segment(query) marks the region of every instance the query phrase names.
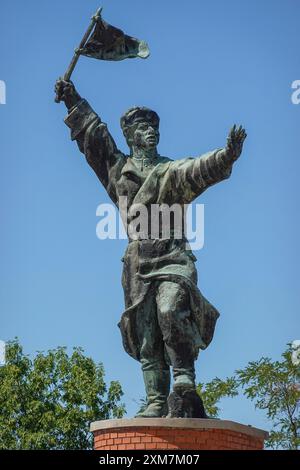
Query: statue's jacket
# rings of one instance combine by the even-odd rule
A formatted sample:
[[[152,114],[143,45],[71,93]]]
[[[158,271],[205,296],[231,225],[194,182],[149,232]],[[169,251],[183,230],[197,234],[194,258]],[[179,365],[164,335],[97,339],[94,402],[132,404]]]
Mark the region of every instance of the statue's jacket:
[[[80,151],[85,154],[88,163],[92,167],[114,204],[119,207],[120,198],[127,198],[128,208],[141,204],[149,208],[151,204],[175,204],[186,205],[190,203],[206,189],[212,185],[229,177],[231,173],[232,164],[225,161],[224,152],[219,149],[196,158],[187,158],[175,161],[165,157],[157,157],[154,163],[142,171],[134,163],[132,158],[119,151],[105,124],[85,100],[81,100],[77,105],[70,110],[65,122],[71,130],[71,139],[77,141]],[[185,238],[177,239],[172,236],[168,239],[130,239],[123,260],[124,264],[122,278],[125,300],[125,310],[119,323],[125,350],[133,357],[139,361],[140,347],[136,326],[139,316],[143,314],[143,307],[146,296],[152,295],[158,282],[169,281],[178,283],[189,292],[191,314],[198,330],[194,340],[195,359],[200,349],[205,349],[211,342],[219,312],[202,294],[197,286],[197,272],[195,266],[196,259],[189,247]]]

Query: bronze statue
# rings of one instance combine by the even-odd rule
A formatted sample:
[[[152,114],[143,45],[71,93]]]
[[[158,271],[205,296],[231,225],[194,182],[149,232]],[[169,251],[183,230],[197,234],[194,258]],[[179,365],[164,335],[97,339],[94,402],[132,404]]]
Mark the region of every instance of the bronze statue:
[[[151,239],[151,222],[148,232],[137,238],[129,236],[129,243],[123,259],[124,263],[122,281],[125,298],[125,309],[119,325],[121,330],[124,348],[128,354],[141,363],[147,396],[147,403],[136,416],[145,417],[176,416],[174,409],[167,409],[170,390],[170,366],[172,367],[174,380],[173,391],[173,400],[169,401],[169,408],[174,406],[174,396],[182,397],[195,394],[195,371],[194,364],[200,349],[205,349],[211,342],[219,313],[203,296],[197,286],[196,258],[188,247],[185,237],[177,238],[172,227],[168,238],[161,237],[163,227],[159,227],[158,236]],[[229,177],[234,163],[240,156],[246,135],[244,128],[234,126],[230,131],[225,148],[212,151],[200,157],[175,160],[159,155],[157,148],[159,141],[159,117],[156,112],[144,107],[135,107],[126,112],[121,119],[121,126],[130,151],[129,155],[124,155],[118,148],[106,126],[85,99],[81,98],[71,81],[60,78],[56,84],[56,100],[65,102],[68,112],[65,122],[71,130],[71,138],[76,142],[113,202],[118,208],[120,198],[127,196],[128,208],[141,204],[150,209],[151,204],[184,205],[189,204],[209,187]],[[190,411],[186,405],[177,416],[205,417],[204,411]]]

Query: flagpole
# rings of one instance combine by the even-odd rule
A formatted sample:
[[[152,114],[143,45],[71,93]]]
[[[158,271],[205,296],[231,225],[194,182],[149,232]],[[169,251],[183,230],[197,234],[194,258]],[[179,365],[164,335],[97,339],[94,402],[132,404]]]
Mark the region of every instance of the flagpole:
[[[68,68],[63,77],[63,80],[68,81],[69,81],[74,70],[76,66],[80,56],[80,50],[84,47],[92,32],[95,25],[100,17],[101,17],[102,7],[97,9],[96,13],[92,16],[91,22],[88,28],[81,41],[79,46],[75,51],[74,55],[70,63]],[[59,101],[56,97],[55,101],[59,103]]]

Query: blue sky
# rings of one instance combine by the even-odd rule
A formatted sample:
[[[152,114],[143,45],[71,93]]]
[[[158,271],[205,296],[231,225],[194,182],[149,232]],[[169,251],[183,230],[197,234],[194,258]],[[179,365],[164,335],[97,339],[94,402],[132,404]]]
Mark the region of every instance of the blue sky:
[[[131,60],[115,63],[82,58],[72,78],[82,96],[86,97],[108,125],[120,149],[128,151],[119,126],[120,114],[133,105],[146,105],[156,110],[161,116],[160,153],[176,159],[200,154],[225,145],[227,133],[233,123],[243,123],[248,133],[243,155],[235,166],[231,179],[210,189],[197,201],[205,204],[205,246],[197,253],[200,289],[221,312],[213,344],[198,357],[197,379],[203,381],[232,374],[234,370],[263,355],[278,359],[287,342],[300,338],[299,305],[299,119],[300,107],[291,103],[291,83],[299,77],[299,23],[300,3],[296,0],[256,0],[164,1],[103,1],[105,20],[148,42],[152,56],[147,60]],[[99,2],[75,0],[14,1],[2,0],[0,22],[0,77],[7,85],[7,105],[0,105],[1,138],[0,145],[1,164],[0,179],[1,202],[0,339],[7,340],[18,336],[28,354],[62,345],[70,347],[79,345],[96,360],[104,363],[108,380],[117,379],[123,384],[129,417],[136,411],[136,401],[144,395],[139,363],[130,358],[123,350],[117,325],[123,308],[123,295],[121,285],[121,259],[127,241],[99,241],[96,236],[96,208],[99,203],[108,202],[108,196],[70,138],[63,121],[65,106],[55,104],[53,90],[56,78],[63,74]],[[252,405],[242,398],[222,402],[222,418],[268,428],[264,415],[254,410]]]

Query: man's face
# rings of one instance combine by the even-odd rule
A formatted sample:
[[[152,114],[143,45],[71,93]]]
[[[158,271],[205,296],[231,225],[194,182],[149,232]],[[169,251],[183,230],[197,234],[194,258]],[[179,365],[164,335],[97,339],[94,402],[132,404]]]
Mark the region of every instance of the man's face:
[[[139,148],[150,149],[156,148],[158,144],[159,140],[159,132],[157,128],[150,123],[146,121],[142,121],[137,123],[133,126],[132,133],[132,137],[133,145]]]

